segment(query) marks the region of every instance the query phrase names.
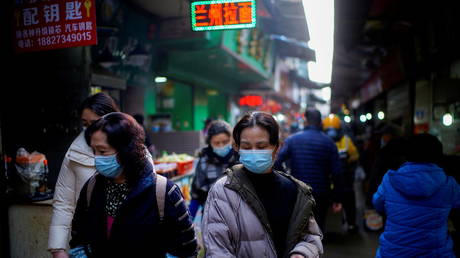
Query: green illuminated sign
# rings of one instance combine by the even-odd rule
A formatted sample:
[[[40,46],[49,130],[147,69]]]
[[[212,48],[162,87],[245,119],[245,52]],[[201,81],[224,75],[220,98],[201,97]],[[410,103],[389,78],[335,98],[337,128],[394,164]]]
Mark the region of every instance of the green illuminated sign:
[[[254,28],[256,25],[256,4],[255,0],[219,0],[215,1],[197,1],[191,3],[192,29],[194,31],[199,31],[218,30],[231,29]]]

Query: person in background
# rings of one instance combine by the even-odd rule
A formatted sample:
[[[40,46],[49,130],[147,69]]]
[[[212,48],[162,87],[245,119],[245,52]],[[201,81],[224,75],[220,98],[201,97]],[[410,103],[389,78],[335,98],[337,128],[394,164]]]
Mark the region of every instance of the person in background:
[[[439,165],[443,156],[441,143],[435,136],[428,134],[419,134],[409,138],[408,145],[407,162],[395,170],[389,170],[384,176],[383,180],[373,198],[374,207],[380,213],[384,213],[387,218],[384,231],[381,235],[376,257],[455,257],[452,248],[452,241],[448,233],[448,217],[451,210],[460,208],[460,185],[451,177],[446,175],[444,171]]]
[[[288,137],[285,141],[275,163],[275,169],[279,170],[283,170],[283,163],[289,164],[292,176],[313,187],[313,196],[316,202],[316,205],[313,211],[315,218],[323,232],[325,232],[326,216],[332,198],[334,211],[337,212],[341,210],[341,196],[340,192],[342,188],[341,173],[342,173],[337,148],[334,142],[328,136],[323,133],[321,113],[316,109],[310,108],[305,112],[306,126],[304,130]],[[331,176],[334,183],[334,190],[331,189]]]
[[[381,183],[385,174],[389,170],[396,170],[406,161],[407,141],[402,135],[402,131],[397,125],[391,124],[386,124],[379,132],[381,136],[380,144],[380,148],[377,152],[369,179],[369,186],[366,198],[366,205],[368,208],[372,208],[372,198],[378,187]]]
[[[239,151],[241,164],[236,165],[226,171],[226,175],[220,179],[212,186],[206,202],[203,220],[203,239],[207,257],[289,257],[294,258],[317,257],[324,252],[321,240],[321,234],[312,213],[314,202],[311,193],[311,188],[302,182],[288,175],[273,169],[273,161],[280,146],[279,135],[281,130],[271,114],[260,112],[253,112],[242,117],[233,130],[234,149]]]
[[[71,227],[71,222],[72,218],[80,191],[84,183],[95,173],[94,154],[90,146],[88,146],[84,138],[84,133],[85,129],[102,116],[109,113],[119,111],[115,101],[108,95],[104,93],[97,93],[84,100],[79,109],[83,130],[72,143],[64,157],[55,188],[53,203],[53,211],[49,231],[48,250],[52,252],[53,257],[67,257],[66,250]]]
[[[199,207],[200,206],[204,207],[207,198],[208,192],[211,187],[219,177],[221,177],[226,169],[236,164],[238,160],[237,152],[232,149],[231,142],[232,127],[226,122],[221,120],[217,120],[210,123],[206,140],[207,146],[200,151],[198,161],[196,165],[194,177],[192,182],[191,193],[192,199],[189,207],[192,218],[194,218]]]
[[[180,189],[177,185],[163,177],[155,174],[152,163],[148,160],[144,143],[144,131],[130,115],[116,112],[104,116],[89,127],[85,133],[86,142],[91,146],[95,154],[95,165],[98,173],[83,186],[72,223],[72,239],[69,245],[73,248],[84,246],[88,257],[165,257],[167,252],[179,257],[188,257],[196,255],[197,246],[194,229]],[[163,189],[158,187],[161,179],[165,183]],[[162,198],[157,197],[162,194]]]
[[[354,189],[355,170],[357,167],[359,158],[359,154],[357,149],[350,137],[347,136],[342,129],[340,118],[336,114],[331,114],[323,119],[323,128],[325,132],[336,144],[339,154],[340,163],[342,167],[343,197],[343,206],[345,213],[345,220],[347,223],[347,232],[354,233],[358,232],[358,228],[356,224],[356,199]]]

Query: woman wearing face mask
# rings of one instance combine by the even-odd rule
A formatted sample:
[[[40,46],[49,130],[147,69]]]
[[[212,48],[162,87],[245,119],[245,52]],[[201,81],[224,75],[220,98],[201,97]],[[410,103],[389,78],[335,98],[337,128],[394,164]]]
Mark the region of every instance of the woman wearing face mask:
[[[192,217],[195,217],[197,211],[200,205],[204,206],[207,198],[208,192],[211,186],[223,173],[226,169],[237,163],[237,153],[232,149],[231,142],[231,128],[229,124],[224,121],[218,120],[212,122],[209,126],[206,141],[208,146],[202,149],[199,155],[199,159],[196,166],[194,178],[193,179],[191,192],[192,198],[189,208]]]
[[[203,237],[207,257],[288,257],[292,258],[309,257],[319,257],[323,252],[321,240],[321,234],[312,213],[313,200],[310,187],[288,175],[272,169],[276,154],[280,146],[279,139],[279,127],[272,115],[262,112],[255,112],[245,116],[238,122],[233,131],[234,146],[240,156],[239,160],[242,164],[234,166],[226,171],[226,176],[218,180],[210,190],[205,208],[203,222]]]
[[[89,253],[88,257],[165,257],[166,252],[181,257],[188,257],[196,254],[196,246],[195,233],[179,187],[172,182],[168,180],[163,191],[163,197],[159,198],[158,186],[161,178],[154,173],[152,164],[146,156],[147,150],[143,144],[144,140],[144,131],[136,121],[129,115],[122,113],[116,112],[104,116],[89,127],[85,133],[86,142],[93,148],[95,155],[95,163],[98,174],[90,179],[82,189],[72,224],[72,239],[69,245],[73,248],[88,245],[86,249]],[[163,211],[165,216],[160,216]]]
[[[49,232],[48,248],[52,253],[54,257],[67,257],[65,250],[67,248],[68,238],[70,234],[71,221],[80,191],[84,183],[95,173],[96,169],[94,163],[94,154],[90,146],[88,146],[84,138],[84,129],[72,143],[64,157],[55,188],[53,204],[53,212]],[[104,115],[113,112],[120,111],[114,101],[109,95],[102,93],[98,93],[87,98],[81,105],[79,112],[83,128],[87,127]]]

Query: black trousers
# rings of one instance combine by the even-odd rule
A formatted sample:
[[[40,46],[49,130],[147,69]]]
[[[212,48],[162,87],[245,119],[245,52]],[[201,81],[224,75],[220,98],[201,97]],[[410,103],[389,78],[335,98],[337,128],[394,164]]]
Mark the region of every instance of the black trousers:
[[[317,223],[323,234],[326,232],[326,221],[327,213],[328,209],[331,204],[331,197],[330,193],[313,193],[313,196],[315,200],[316,204],[316,205],[313,209],[314,216]]]
[[[356,225],[356,203],[355,192],[352,190],[348,190],[343,193],[343,207],[345,214],[345,219],[348,225]]]

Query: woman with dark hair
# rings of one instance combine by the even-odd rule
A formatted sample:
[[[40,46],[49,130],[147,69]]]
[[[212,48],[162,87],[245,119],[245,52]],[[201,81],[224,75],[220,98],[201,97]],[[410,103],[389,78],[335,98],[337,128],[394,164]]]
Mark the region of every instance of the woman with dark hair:
[[[152,164],[146,157],[147,150],[144,145],[144,132],[138,123],[129,115],[122,113],[116,112],[104,116],[89,127],[85,133],[86,142],[93,148],[95,155],[95,165],[98,173],[89,179],[82,189],[72,224],[72,239],[69,245],[73,248],[84,246],[88,256],[93,257],[165,257],[167,252],[180,257],[188,257],[196,254],[196,243],[194,229],[192,224],[179,187],[163,177],[154,173]],[[164,188],[159,187],[161,180],[165,180]]]
[[[84,130],[83,130],[72,143],[64,157],[55,188],[53,204],[53,212],[49,231],[48,250],[52,252],[53,257],[67,257],[65,250],[67,247],[68,239],[70,232],[72,218],[80,191],[83,185],[96,171],[94,163],[94,154],[90,146],[88,146],[84,138]],[[109,113],[119,111],[115,101],[108,95],[104,93],[99,93],[89,97],[83,101],[79,109],[79,114],[84,129],[102,116]]]
[[[86,128],[102,116],[109,113],[114,112],[118,112],[119,109],[113,98],[111,98],[107,93],[100,92],[89,97],[85,99],[79,108],[79,112],[81,115],[82,124],[84,128]]]
[[[374,207],[380,213],[384,213],[387,217],[384,231],[381,235],[376,257],[455,257],[451,238],[448,234],[448,217],[451,210],[460,208],[460,185],[451,177],[446,175],[444,170],[439,165],[443,156],[443,148],[441,143],[435,136],[428,134],[419,134],[409,138],[408,145],[407,162],[403,164],[396,170],[390,170],[384,175],[383,180],[373,198]]]
[[[321,233],[312,214],[314,202],[311,192],[311,188],[302,182],[286,174],[273,170],[273,161],[280,146],[279,137],[279,127],[272,115],[262,112],[253,112],[241,118],[233,130],[234,149],[239,152],[239,160],[242,164],[236,165],[226,171],[226,175],[217,181],[210,190],[205,208],[203,222],[203,238],[207,257],[287,257],[296,258],[305,257],[317,257],[324,252],[321,241]]]
[[[207,146],[201,150],[198,161],[196,165],[195,174],[192,183],[191,193],[192,199],[189,207],[190,207],[191,216],[195,217],[197,211],[200,205],[204,206],[207,198],[208,192],[211,187],[219,177],[221,177],[226,169],[236,164],[238,159],[237,154],[232,148],[231,143],[231,137],[232,129],[230,125],[224,121],[220,120],[217,120],[210,123],[206,139]]]

